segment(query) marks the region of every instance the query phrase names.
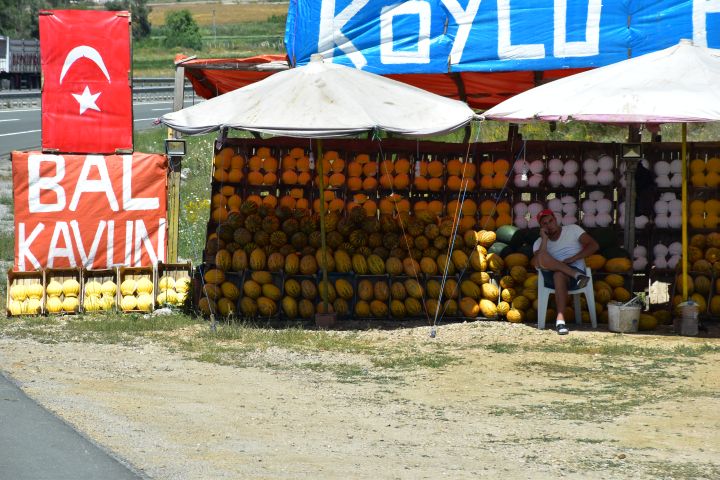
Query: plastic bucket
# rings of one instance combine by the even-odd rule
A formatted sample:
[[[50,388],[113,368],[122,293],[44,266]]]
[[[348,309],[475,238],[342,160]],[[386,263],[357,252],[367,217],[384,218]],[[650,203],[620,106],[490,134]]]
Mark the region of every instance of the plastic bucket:
[[[676,327],[676,332],[684,336],[697,336],[699,332],[698,329],[698,316],[699,312],[698,305],[693,302],[685,302],[678,305],[680,316],[677,320]]]
[[[624,305],[618,302],[619,303],[608,303],[608,329],[613,332],[623,333],[632,332],[637,332],[639,328],[639,320],[641,311],[641,307],[637,305]]]

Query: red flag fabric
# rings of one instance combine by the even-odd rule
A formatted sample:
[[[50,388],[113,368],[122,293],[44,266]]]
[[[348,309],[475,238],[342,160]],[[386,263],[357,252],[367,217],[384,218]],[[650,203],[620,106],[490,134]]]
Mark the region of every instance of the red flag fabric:
[[[107,268],[118,265],[133,266],[149,266],[165,259],[166,246],[167,184],[166,178],[167,160],[164,155],[137,153],[130,155],[59,155],[36,152],[12,152],[15,236],[15,271],[22,271],[68,267]]]
[[[130,44],[130,17],[128,12],[76,10],[41,11],[39,19],[41,59],[43,78],[42,105],[42,147],[44,151],[71,153],[131,153],[133,148],[132,137],[133,133]]]

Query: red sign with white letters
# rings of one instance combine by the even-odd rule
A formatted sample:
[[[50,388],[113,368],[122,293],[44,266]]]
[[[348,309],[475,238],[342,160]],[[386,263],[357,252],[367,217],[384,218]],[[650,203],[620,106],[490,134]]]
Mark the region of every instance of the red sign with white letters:
[[[130,41],[130,17],[128,12],[77,10],[41,11],[39,19],[41,60],[43,78],[42,101],[42,151],[81,153],[130,153],[133,148],[133,134]]]
[[[48,268],[82,267],[100,269],[118,265],[135,266],[149,266],[165,259],[166,245],[167,186],[166,177],[167,161],[164,155],[136,153],[129,155],[56,155],[37,152],[12,152],[12,160],[15,219],[15,271],[27,271]]]

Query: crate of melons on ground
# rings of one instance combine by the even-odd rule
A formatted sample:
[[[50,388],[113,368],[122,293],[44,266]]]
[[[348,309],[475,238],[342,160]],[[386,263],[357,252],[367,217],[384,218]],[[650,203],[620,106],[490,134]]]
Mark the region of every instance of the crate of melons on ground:
[[[415,320],[425,317],[425,290],[423,286],[422,275],[414,276],[400,275],[400,276],[390,276],[390,290],[389,311],[391,318],[399,320],[402,319],[411,319]]]
[[[158,307],[162,307],[179,308],[183,309],[188,308],[191,303],[192,297],[192,282],[191,278],[192,270],[192,266],[191,262],[179,263],[169,263],[159,262],[157,266],[155,293],[155,302]]]
[[[93,313],[117,311],[117,294],[118,290],[117,268],[110,268],[108,269],[83,269],[81,279],[81,286],[83,294],[82,309],[83,313]]]
[[[284,279],[283,298],[281,302],[282,316],[288,320],[294,320],[298,319],[311,320],[314,318],[316,311],[316,305],[318,298],[317,279],[317,275],[313,274],[309,275],[285,275]]]
[[[38,315],[44,313],[45,285],[45,280],[44,271],[14,272],[12,268],[7,271],[6,307],[8,316],[29,315]]]
[[[153,310],[155,301],[155,271],[153,267],[119,267],[118,272],[119,291],[118,300],[119,305],[122,312],[149,312]]]
[[[335,313],[338,319],[346,319],[352,317],[353,313],[355,294],[355,280],[354,275],[347,273],[329,273],[326,284],[321,273],[317,275],[317,290],[316,313]],[[328,311],[324,311],[324,299],[327,292]]]
[[[354,315],[356,319],[362,319],[385,320],[389,319],[389,310],[390,294],[389,277],[386,273],[382,275],[355,275],[355,296]]]
[[[237,312],[237,302],[240,297],[244,272],[227,272],[213,264],[203,264],[198,267],[198,274],[193,285],[194,293],[191,297],[197,301],[197,306],[203,316],[233,317]]]
[[[264,319],[269,320],[278,318],[280,311],[280,307],[283,297],[284,280],[282,271],[275,272],[255,270],[246,270],[243,276],[238,315],[245,318]]]
[[[78,268],[48,268],[45,272],[46,290],[45,307],[45,311],[50,314],[73,314],[79,312],[82,301],[81,276],[81,270]]]

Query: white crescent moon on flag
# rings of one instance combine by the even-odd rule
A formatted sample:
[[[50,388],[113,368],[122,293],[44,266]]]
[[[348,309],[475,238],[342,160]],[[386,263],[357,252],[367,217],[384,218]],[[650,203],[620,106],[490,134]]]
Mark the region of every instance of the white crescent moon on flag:
[[[110,75],[99,52],[93,48],[85,45],[81,45],[72,49],[67,55],[66,57],[61,71],[59,83],[62,84],[63,79],[67,72],[74,63],[76,61],[81,58],[87,58],[95,63],[102,71],[106,77],[109,83],[111,83]]]

